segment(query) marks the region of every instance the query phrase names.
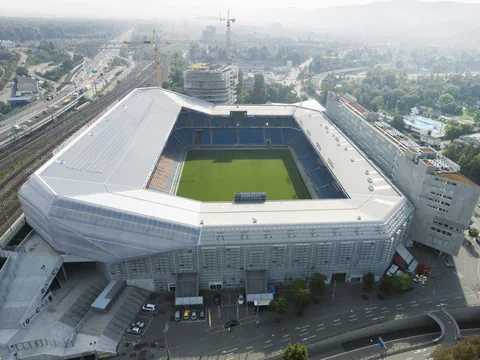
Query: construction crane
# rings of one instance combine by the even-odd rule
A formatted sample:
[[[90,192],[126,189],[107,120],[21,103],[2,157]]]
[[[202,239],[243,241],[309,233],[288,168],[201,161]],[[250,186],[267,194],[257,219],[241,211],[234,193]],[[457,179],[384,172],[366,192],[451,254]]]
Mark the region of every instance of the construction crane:
[[[227,27],[227,45],[226,56],[227,62],[231,63],[231,23],[237,22],[235,18],[230,18],[229,11],[227,11],[227,16],[226,18],[222,18],[221,13],[219,17],[197,17],[197,19],[208,20],[213,20],[226,21]]]
[[[155,66],[156,70],[157,80],[157,86],[162,89],[162,81],[161,66],[159,54],[159,47],[158,49],[159,42],[157,41],[156,32],[157,31],[153,30],[153,36],[151,41],[147,40],[143,41],[124,41],[123,43],[127,45],[133,45],[150,44],[154,45]]]

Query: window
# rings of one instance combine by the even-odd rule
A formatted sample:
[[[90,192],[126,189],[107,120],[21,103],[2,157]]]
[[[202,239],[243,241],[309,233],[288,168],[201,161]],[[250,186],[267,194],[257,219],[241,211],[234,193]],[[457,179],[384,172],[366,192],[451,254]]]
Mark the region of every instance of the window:
[[[168,291],[171,292],[175,292],[176,290],[176,284],[174,283],[170,284],[168,284]]]
[[[212,290],[221,290],[222,288],[222,282],[210,282],[209,285],[209,289]]]

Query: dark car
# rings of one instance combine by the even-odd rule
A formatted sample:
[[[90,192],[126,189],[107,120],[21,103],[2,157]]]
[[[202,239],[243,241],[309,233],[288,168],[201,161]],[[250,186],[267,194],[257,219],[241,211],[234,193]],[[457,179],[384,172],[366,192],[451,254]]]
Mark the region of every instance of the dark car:
[[[199,319],[203,320],[204,318],[205,320],[205,310],[200,310],[199,315]]]
[[[217,292],[214,296],[214,304],[216,305],[220,305],[221,303],[221,295],[218,293]]]
[[[236,320],[231,320],[226,322],[224,328],[225,326],[225,330],[226,329],[240,325],[240,321]]]

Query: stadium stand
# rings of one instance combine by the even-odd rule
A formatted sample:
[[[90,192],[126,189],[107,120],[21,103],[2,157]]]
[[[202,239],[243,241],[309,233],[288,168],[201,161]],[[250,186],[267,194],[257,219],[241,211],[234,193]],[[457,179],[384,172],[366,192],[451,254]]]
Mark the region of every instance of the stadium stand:
[[[228,129],[212,129],[213,139],[213,145],[233,145],[237,144],[237,133],[236,129],[226,128]]]
[[[256,128],[251,128],[249,129],[239,129],[239,136],[240,144],[245,144],[243,145],[252,144],[265,144],[265,140],[263,136],[263,133],[262,129]]]
[[[175,134],[181,138],[185,143],[186,145],[191,146],[193,143],[193,139],[194,133],[192,129],[179,129],[175,131]]]
[[[211,129],[204,129],[202,132],[202,145],[211,145]]]
[[[281,129],[270,128],[266,128],[265,131],[265,138],[270,140],[273,146],[274,145],[283,145],[283,140],[281,132]]]
[[[290,129],[282,129],[283,138],[284,144],[290,144],[298,135],[299,137],[300,132],[296,130]]]

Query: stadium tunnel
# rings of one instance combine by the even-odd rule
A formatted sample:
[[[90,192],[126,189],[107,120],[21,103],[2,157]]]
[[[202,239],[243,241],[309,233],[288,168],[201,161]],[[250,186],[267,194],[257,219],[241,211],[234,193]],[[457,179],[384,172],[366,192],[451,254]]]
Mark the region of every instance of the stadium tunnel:
[[[198,273],[177,273],[177,279],[175,291],[175,306],[192,307],[198,306],[202,306],[204,302],[203,296],[199,296],[199,277]]]
[[[246,270],[246,299],[248,303],[252,303],[256,306],[268,306],[273,299],[274,295],[272,292],[269,292],[268,285],[268,281],[267,277],[266,270]]]

